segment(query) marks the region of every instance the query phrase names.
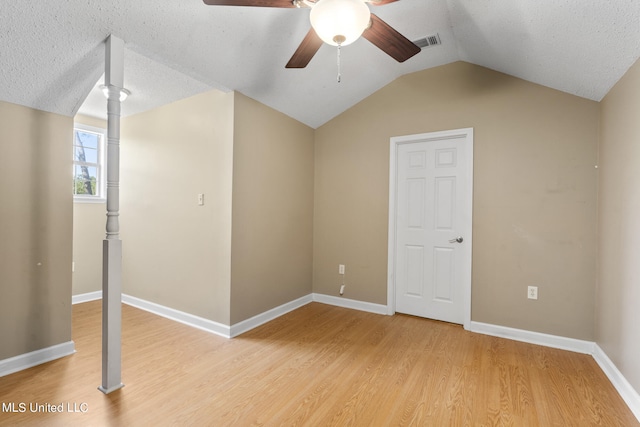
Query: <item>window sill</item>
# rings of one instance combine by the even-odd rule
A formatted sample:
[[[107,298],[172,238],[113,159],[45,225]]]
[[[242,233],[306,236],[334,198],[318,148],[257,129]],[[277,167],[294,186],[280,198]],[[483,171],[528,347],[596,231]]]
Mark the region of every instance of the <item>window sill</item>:
[[[74,197],[73,200],[74,203],[98,204],[105,204],[106,202],[106,198],[92,198]]]

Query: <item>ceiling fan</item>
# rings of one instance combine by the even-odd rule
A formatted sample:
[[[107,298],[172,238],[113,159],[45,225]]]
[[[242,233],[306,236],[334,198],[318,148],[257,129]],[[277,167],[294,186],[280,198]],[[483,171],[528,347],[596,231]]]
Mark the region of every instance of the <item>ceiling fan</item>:
[[[310,18],[311,22],[311,28],[287,64],[285,68],[305,68],[324,42],[339,47],[352,43],[362,35],[366,39],[399,62],[403,62],[420,52],[420,48],[370,11],[365,1],[373,6],[381,6],[398,0],[202,0],[208,5],[291,8],[311,8]]]

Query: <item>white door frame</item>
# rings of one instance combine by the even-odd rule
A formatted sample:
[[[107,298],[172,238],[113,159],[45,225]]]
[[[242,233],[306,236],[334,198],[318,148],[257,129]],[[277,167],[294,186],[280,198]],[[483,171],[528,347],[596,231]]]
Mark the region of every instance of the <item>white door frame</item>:
[[[469,223],[472,224],[473,193],[473,127],[453,130],[394,137],[390,139],[389,198],[388,264],[388,275],[387,314],[392,315],[396,313],[396,303],[395,299],[396,289],[395,277],[396,239],[397,170],[398,146],[402,144],[409,144],[413,142],[420,142],[456,138],[464,138],[469,147],[470,158],[468,162],[468,180],[467,184],[468,192],[468,208],[464,214]],[[463,268],[462,274],[464,286],[463,290],[464,320],[463,327],[468,330],[471,324],[471,275],[472,253],[472,229],[464,237],[466,244],[461,246],[460,250],[466,251],[466,258],[470,261]]]

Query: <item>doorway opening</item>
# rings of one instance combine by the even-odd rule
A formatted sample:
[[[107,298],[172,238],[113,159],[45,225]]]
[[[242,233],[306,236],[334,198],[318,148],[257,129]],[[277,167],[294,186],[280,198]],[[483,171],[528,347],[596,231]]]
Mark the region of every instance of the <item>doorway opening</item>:
[[[473,128],[453,130],[394,137],[390,141],[389,241],[388,254],[388,314],[399,312],[461,324],[468,330],[471,319],[472,208],[473,203]]]

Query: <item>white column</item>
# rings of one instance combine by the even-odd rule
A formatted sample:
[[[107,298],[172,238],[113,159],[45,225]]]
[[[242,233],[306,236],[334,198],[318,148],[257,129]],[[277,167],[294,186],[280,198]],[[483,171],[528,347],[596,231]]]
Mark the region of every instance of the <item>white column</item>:
[[[121,381],[121,299],[122,277],[122,243],[119,237],[119,157],[120,123],[120,93],[123,89],[124,59],[124,41],[110,35],[106,42],[105,69],[105,85],[108,90],[107,112],[108,116],[107,143],[107,210],[106,237],[103,244],[102,327],[102,383],[99,390],[107,394],[124,386]]]

